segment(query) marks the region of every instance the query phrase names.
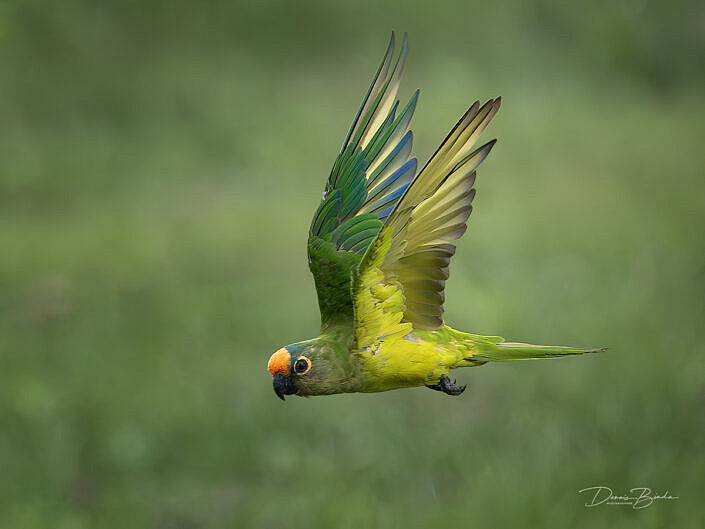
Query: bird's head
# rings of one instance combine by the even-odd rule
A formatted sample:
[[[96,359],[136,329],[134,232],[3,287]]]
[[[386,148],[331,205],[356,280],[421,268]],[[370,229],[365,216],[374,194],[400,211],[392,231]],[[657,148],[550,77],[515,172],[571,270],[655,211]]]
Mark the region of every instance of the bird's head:
[[[348,391],[348,371],[345,367],[335,360],[335,355],[329,346],[312,341],[291,344],[279,349],[271,355],[268,364],[268,370],[273,378],[273,387],[276,394],[280,399],[284,400],[286,395],[308,396],[339,393]]]

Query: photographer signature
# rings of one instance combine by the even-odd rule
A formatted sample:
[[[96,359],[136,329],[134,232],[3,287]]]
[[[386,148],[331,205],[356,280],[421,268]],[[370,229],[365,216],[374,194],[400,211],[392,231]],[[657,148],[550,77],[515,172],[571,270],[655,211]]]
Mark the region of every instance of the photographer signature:
[[[648,507],[658,500],[677,500],[678,496],[671,496],[668,490],[661,494],[652,494],[652,489],[645,487],[639,487],[630,489],[629,494],[623,495],[615,495],[610,487],[602,486],[596,486],[583,489],[577,492],[580,494],[585,493],[591,498],[589,502],[585,503],[585,507],[595,507],[601,505],[631,505],[633,509],[640,509]]]

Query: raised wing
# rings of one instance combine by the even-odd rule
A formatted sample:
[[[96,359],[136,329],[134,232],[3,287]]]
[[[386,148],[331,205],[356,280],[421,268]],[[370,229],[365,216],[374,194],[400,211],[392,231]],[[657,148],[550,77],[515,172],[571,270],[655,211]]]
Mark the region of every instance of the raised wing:
[[[491,141],[474,150],[478,137],[499,109],[501,100],[497,98],[480,107],[478,101],[471,107],[456,125],[402,197],[360,264],[354,286],[357,348],[372,350],[381,342],[403,337],[414,329],[439,329],[443,324],[444,285],[449,274],[448,266],[456,247],[451,243],[464,233],[475,193],[473,186],[478,165],[486,158],[496,140]]]
[[[412,143],[412,132],[407,130],[417,102],[418,90],[400,112],[396,96],[408,49],[407,36],[404,37],[399,56],[392,67],[395,43],[395,37],[393,32],[387,51],[348,133],[342,149],[335,162],[310,228],[308,246],[309,265],[315,280],[323,328],[332,323],[352,323],[351,271],[356,268],[368,247],[377,235],[384,221],[395,207],[416,174],[416,158],[410,158]]]

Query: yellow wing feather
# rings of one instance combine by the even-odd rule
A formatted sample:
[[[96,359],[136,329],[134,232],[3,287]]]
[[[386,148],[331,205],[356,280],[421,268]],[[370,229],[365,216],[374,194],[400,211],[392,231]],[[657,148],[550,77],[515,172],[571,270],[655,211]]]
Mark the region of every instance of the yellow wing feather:
[[[479,135],[499,109],[501,99],[489,100],[482,108],[476,102],[459,121],[421,172],[401,198],[396,208],[389,216],[375,243],[370,246],[358,269],[357,285],[353,285],[354,295],[368,299],[369,305],[357,307],[357,315],[364,323],[357,322],[358,328],[371,320],[367,312],[379,310],[379,300],[374,304],[374,294],[367,292],[375,280],[385,285],[392,285],[401,292],[401,299],[394,303],[395,317],[402,316],[396,323],[411,323],[413,329],[439,329],[444,325],[442,320],[445,281],[448,277],[448,265],[456,249],[452,242],[464,234],[474,194],[475,169],[485,159],[495,142],[490,142],[472,151]],[[368,342],[377,330],[360,331]]]
[[[356,352],[372,377],[379,377],[379,382],[369,384],[370,391],[380,391],[388,386],[415,385],[433,382],[470,354],[466,349],[457,347],[456,331],[444,326],[442,318],[445,281],[448,277],[448,265],[456,247],[451,243],[464,233],[474,194],[475,171],[494,145],[492,141],[471,152],[479,135],[499,109],[499,98],[482,105],[474,104],[453,129],[423,170],[404,194],[362,259],[353,281]]]
[[[355,302],[356,326],[355,331],[356,347],[354,351],[365,368],[364,384],[359,389],[363,392],[376,392],[399,388],[436,384],[441,377],[446,376],[451,368],[461,365],[469,365],[466,359],[472,354],[468,349],[466,341],[457,341],[457,332],[447,326],[435,331],[414,330],[412,323],[403,321],[405,309],[404,288],[400,282],[387,274],[380,268],[389,249],[392,238],[392,230],[385,228],[368,252],[368,265],[357,278]]]
[[[412,323],[402,323],[405,308],[403,290],[401,285],[393,279],[385,277],[381,267],[392,240],[392,231],[384,228],[368,253],[369,259],[364,271],[357,278],[355,301],[356,324],[355,335],[358,350],[367,353],[375,353],[384,341],[389,343],[401,339],[413,329]]]

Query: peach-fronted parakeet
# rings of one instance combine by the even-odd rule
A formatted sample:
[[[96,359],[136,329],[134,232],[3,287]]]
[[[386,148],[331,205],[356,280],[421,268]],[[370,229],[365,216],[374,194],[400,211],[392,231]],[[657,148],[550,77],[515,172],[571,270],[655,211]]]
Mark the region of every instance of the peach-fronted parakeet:
[[[388,49],[348,133],[328,179],[309,231],[308,258],[317,291],[321,318],[320,336],[278,349],[267,363],[276,394],[281,398],[290,394],[305,396],[355,392],[377,392],[407,387],[424,386],[458,396],[465,388],[450,382],[449,370],[493,361],[550,358],[602,350],[506,342],[502,337],[464,333],[445,325],[442,318],[445,282],[455,247],[452,243],[464,233],[472,207],[476,169],[493,147],[495,139],[475,148],[478,138],[500,107],[500,97],[481,105],[477,101],[468,109],[421,171],[417,172],[417,158],[411,157],[412,133],[408,128],[417,102],[418,90],[401,109],[396,97],[407,53],[406,34],[398,58],[394,61],[395,38],[392,34]]]

